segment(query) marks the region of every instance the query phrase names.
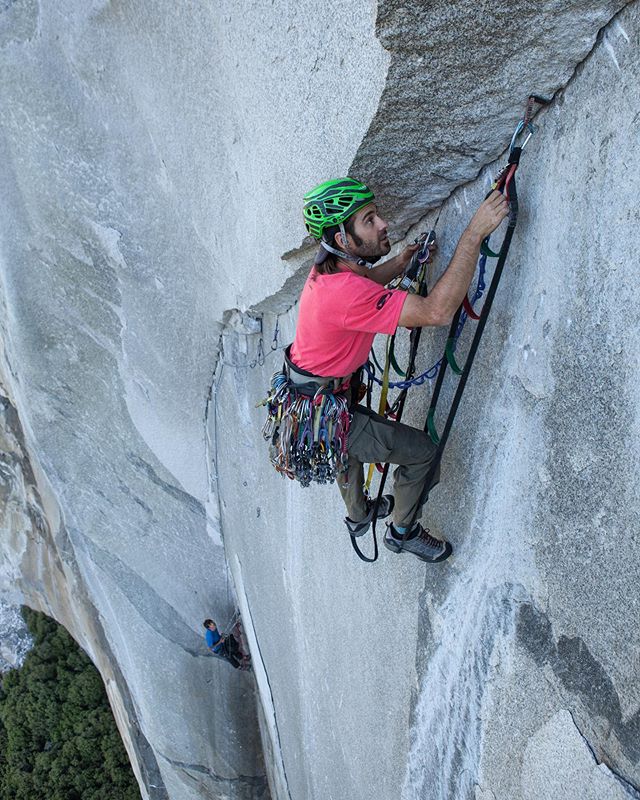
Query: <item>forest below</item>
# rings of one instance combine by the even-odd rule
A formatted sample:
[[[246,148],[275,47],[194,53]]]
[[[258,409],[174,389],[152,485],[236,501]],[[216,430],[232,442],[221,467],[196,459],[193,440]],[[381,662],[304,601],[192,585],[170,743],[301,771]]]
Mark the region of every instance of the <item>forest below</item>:
[[[0,800],[139,800],[140,793],[112,714],[101,677],[89,659],[63,627],[44,615],[24,608],[23,614],[34,640],[34,647],[28,654],[21,668],[3,674],[0,690]]]

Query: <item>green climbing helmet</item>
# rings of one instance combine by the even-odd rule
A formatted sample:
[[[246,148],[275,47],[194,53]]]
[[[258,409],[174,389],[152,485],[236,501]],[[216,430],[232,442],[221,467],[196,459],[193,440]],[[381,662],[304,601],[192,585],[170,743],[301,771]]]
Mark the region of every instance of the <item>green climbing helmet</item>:
[[[326,181],[304,195],[304,202],[303,213],[307,230],[315,238],[320,240],[325,229],[342,224],[359,209],[374,200],[374,194],[366,185],[355,179],[347,177]]]

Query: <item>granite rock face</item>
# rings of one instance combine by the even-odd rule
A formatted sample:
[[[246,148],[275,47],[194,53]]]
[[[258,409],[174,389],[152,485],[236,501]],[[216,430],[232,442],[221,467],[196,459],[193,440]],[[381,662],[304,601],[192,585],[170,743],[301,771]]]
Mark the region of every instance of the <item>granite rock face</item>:
[[[26,655],[32,646],[32,639],[21,615],[19,606],[13,604],[5,597],[0,603],[0,674],[21,666]]]
[[[465,4],[324,4],[94,2],[0,1],[0,322],[2,333],[2,585],[11,598],[48,612],[64,624],[99,666],[144,797],[396,800],[509,800],[636,797],[640,783],[637,603],[638,461],[637,259],[640,5],[636,2]],[[373,184],[398,241],[438,222],[440,270],[498,167],[529,90],[553,96],[519,169],[521,213],[511,255],[426,517],[431,528],[454,542],[453,561],[435,569],[385,553],[369,568],[351,553],[338,492],[329,486],[303,489],[280,478],[268,465],[258,402],[295,328],[295,299],[314,253],[300,226],[300,195],[315,182],[350,170]],[[239,673],[207,654],[201,635],[203,617],[229,618],[236,603],[242,612],[255,672]],[[419,368],[424,370],[440,356],[445,332],[424,332]],[[414,390],[406,420],[422,426],[429,386]]]

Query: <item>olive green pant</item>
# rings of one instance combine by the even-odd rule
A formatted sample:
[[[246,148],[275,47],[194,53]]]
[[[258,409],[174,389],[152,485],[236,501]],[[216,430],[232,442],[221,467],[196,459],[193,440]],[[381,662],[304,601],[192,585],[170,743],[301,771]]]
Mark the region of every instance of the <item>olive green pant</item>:
[[[363,463],[388,463],[398,465],[394,471],[394,494],[395,502],[393,514],[394,525],[408,526],[413,518],[419,519],[421,512],[420,501],[425,485],[425,480],[438,450],[429,437],[424,431],[387,419],[361,406],[356,406],[348,435],[348,471],[338,477],[337,482],[347,509],[347,516],[356,522],[367,516],[366,499],[363,491],[364,477]],[[429,487],[435,486],[439,482],[440,470],[439,464]]]

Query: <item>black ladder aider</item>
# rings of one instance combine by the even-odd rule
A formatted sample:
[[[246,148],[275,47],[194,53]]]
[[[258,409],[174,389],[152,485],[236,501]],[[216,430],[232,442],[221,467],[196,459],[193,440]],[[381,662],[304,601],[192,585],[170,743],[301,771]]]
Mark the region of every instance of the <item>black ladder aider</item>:
[[[508,226],[499,253],[493,254],[488,248],[487,239],[483,244],[483,254],[497,256],[497,262],[480,316],[474,313],[468,302],[461,304],[452,321],[444,354],[440,362],[436,381],[424,428],[438,447],[425,481],[415,512],[406,531],[410,531],[423,504],[427,501],[431,484],[441,461],[487,321],[506,261],[518,218],[518,201],[515,176],[522,152],[534,130],[531,120],[536,105],[546,105],[549,101],[536,95],[531,95],[528,100],[524,117],[518,124],[512,139],[508,162],[498,175],[491,191],[500,190],[509,202]],[[461,376],[441,435],[436,434],[434,415],[448,365]],[[463,311],[478,322],[464,366],[461,370],[455,361],[454,350],[459,332],[460,317]],[[376,534],[376,524],[378,511],[390,465],[385,463],[382,473],[379,488],[374,505],[372,525],[374,552],[372,557],[365,556],[358,547],[355,537],[351,536],[352,545],[359,558],[368,563],[374,563],[378,557],[378,546]],[[415,360],[420,339],[421,328],[411,330],[409,364],[406,375],[407,381],[412,380],[415,370]],[[395,405],[397,409],[396,420],[400,421],[406,400],[408,388],[404,387]],[[418,293],[427,296],[426,273],[418,288]],[[521,146],[516,146],[517,139],[525,130],[529,133]]]

